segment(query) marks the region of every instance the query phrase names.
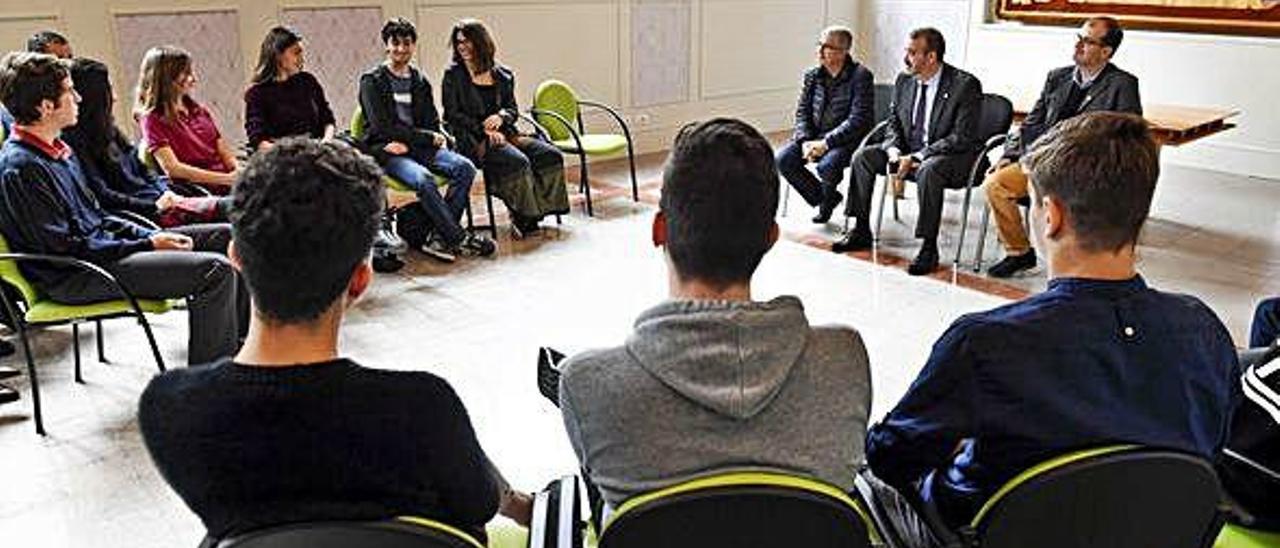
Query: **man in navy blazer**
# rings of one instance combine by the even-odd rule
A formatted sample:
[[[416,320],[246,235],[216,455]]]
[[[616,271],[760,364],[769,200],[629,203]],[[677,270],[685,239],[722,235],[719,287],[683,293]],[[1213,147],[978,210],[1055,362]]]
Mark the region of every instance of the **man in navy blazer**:
[[[1110,111],[1142,115],[1142,108],[1139,93],[1138,78],[1109,62],[1123,39],[1123,31],[1116,19],[1109,17],[1094,17],[1085,22],[1076,38],[1072,65],[1052,70],[1046,79],[1043,90],[1034,107],[1018,129],[1011,132],[1002,158],[988,173],[984,185],[988,203],[994,215],[999,238],[1006,250],[1006,257],[987,270],[992,277],[1006,278],[1036,265],[1036,256],[1024,229],[1017,201],[1028,196],[1028,181],[1018,160],[1041,135],[1061,121],[1085,112]]]
[[[846,214],[857,218],[855,227],[845,238],[832,245],[835,252],[869,249],[872,243],[869,221],[872,195],[877,175],[884,173],[890,164],[894,164],[896,177],[914,179],[917,183],[919,211],[915,235],[923,241],[919,252],[908,268],[909,275],[922,275],[934,271],[938,264],[937,238],[945,188],[963,186],[981,145],[978,132],[982,95],[981,83],[975,76],[944,62],[945,40],[937,29],[923,28],[912,31],[906,50],[907,71],[897,78],[886,137],[881,143],[864,147],[855,153],[852,164],[855,195],[847,201]]]

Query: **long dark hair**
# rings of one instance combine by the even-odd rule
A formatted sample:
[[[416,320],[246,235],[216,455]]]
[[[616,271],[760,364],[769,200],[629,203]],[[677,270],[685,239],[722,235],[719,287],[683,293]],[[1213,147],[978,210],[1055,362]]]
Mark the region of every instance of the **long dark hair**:
[[[454,63],[465,66],[465,63],[457,51],[457,44],[459,40],[459,35],[466,38],[472,45],[475,59],[475,74],[482,74],[493,69],[495,63],[496,45],[485,25],[480,20],[468,18],[458,21],[450,32],[449,45]]]
[[[283,26],[276,26],[269,30],[262,42],[256,67],[251,82],[255,84],[272,81],[278,77],[278,65],[277,58],[292,46],[302,41],[301,35],[291,28]]]
[[[78,58],[72,64],[70,73],[75,89],[81,97],[77,124],[63,130],[63,137],[73,148],[78,155],[98,163],[112,157],[111,145],[121,134],[115,126],[112,111],[112,91],[107,65],[95,60],[86,58]]]

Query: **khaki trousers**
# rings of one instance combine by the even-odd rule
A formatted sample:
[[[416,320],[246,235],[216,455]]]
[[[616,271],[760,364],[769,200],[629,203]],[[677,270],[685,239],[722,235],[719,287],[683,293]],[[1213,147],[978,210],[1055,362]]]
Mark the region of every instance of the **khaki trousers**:
[[[984,182],[984,188],[989,206],[994,216],[999,239],[1009,255],[1019,255],[1031,251],[1031,245],[1023,226],[1020,208],[1017,203],[1017,199],[1028,196],[1028,178],[1016,162],[1001,168],[987,176]]]

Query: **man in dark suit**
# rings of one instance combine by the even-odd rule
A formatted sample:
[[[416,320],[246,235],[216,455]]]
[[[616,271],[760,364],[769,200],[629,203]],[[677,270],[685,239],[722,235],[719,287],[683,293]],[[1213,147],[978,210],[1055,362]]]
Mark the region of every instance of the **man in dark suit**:
[[[980,81],[972,75],[944,62],[945,41],[938,29],[922,28],[911,32],[905,60],[908,70],[897,78],[889,123],[883,143],[866,146],[855,153],[852,165],[857,196],[851,196],[846,205],[846,214],[857,218],[855,227],[846,237],[832,245],[835,252],[869,249],[873,243],[869,221],[872,195],[877,175],[884,173],[891,163],[896,166],[895,177],[914,179],[917,183],[919,206],[916,236],[924,241],[918,253],[907,269],[910,275],[922,275],[934,271],[938,264],[937,240],[945,187],[962,187],[966,182],[967,173],[980,148],[977,132],[981,106],[982,90]]]
[[[988,269],[988,274],[997,278],[1006,278],[1036,265],[1036,255],[1024,230],[1017,200],[1028,195],[1028,180],[1018,160],[1040,136],[1059,122],[1085,112],[1112,111],[1142,115],[1137,77],[1109,63],[1123,38],[1123,31],[1116,19],[1109,17],[1094,17],[1085,22],[1076,40],[1072,65],[1052,70],[1048,75],[1042,92],[1033,108],[1019,128],[1011,132],[1002,159],[988,171],[984,186],[988,203],[994,215],[999,237],[1006,251],[1006,257]]]
[[[849,53],[853,40],[852,31],[845,27],[834,26],[823,30],[818,46],[819,66],[806,71],[795,117],[795,129],[792,140],[776,154],[778,170],[811,206],[819,206],[819,213],[812,219],[816,223],[826,223],[842,197],[836,189],[855,149],[873,124],[874,87],[872,74],[867,68],[853,60]],[[806,167],[807,162],[815,162],[819,180]]]

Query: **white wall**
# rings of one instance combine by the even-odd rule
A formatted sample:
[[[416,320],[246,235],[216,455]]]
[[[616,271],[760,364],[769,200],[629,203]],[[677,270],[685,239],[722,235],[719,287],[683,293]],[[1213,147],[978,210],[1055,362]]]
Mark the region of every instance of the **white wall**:
[[[1274,104],[1280,81],[1280,39],[1137,31],[1129,31],[1114,61],[1140,78],[1143,102],[1240,109],[1236,129],[1179,147],[1165,147],[1163,154],[1167,162],[1280,180],[1280,108]],[[1075,29],[1026,25],[1010,22],[986,23],[987,0],[862,0],[859,30],[879,80],[888,80],[901,64],[901,50],[907,31],[916,26],[938,26],[948,39],[948,60],[978,75],[986,91],[1014,97],[1035,98],[1048,69],[1069,64]]]
[[[802,70],[814,63],[814,42],[820,29],[830,23],[852,24],[857,13],[854,0],[121,0],[0,0],[0,51],[19,48],[33,30],[52,27],[68,35],[78,54],[106,61],[122,103],[117,115],[126,113],[141,51],[155,44],[175,43],[192,49],[201,78],[199,98],[211,104],[226,133],[238,138],[243,106],[240,96],[255,61],[259,42],[268,27],[287,19],[304,28],[310,69],[319,73],[341,122],[349,115],[358,71],[378,61],[382,53],[367,40],[384,17],[403,16],[415,20],[419,28],[419,61],[438,91],[441,70],[449,58],[445,43],[449,26],[460,17],[482,17],[496,34],[500,60],[517,70],[517,99],[526,108],[538,82],[553,77],[567,81],[586,97],[617,105],[632,123],[640,152],[664,149],[676,130],[689,121],[720,115],[743,117],[767,131],[789,128]],[[607,128],[604,117],[588,117],[591,126]],[[196,24],[196,31],[173,21]]]

